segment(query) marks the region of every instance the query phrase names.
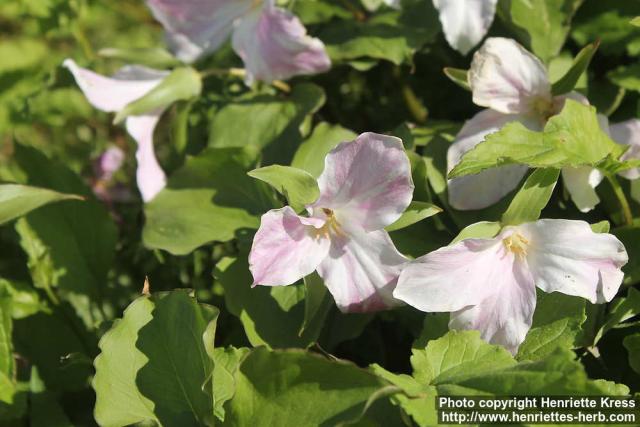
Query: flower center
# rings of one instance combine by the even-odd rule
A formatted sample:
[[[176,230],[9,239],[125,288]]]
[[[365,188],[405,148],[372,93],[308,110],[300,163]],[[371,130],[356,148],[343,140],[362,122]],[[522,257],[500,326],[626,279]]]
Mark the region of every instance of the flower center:
[[[537,97],[532,101],[531,106],[531,110],[539,117],[545,122],[554,114],[554,106],[552,101],[545,97]]]
[[[330,233],[332,232],[339,236],[344,237],[345,234],[335,216],[334,212],[330,209],[326,208],[322,208],[322,211],[326,216],[327,221],[321,228],[317,230],[319,236],[329,237]]]
[[[504,239],[503,238],[503,243],[507,250],[513,253],[521,260],[525,258],[527,254],[527,249],[529,242],[525,237],[518,233],[514,233]]]

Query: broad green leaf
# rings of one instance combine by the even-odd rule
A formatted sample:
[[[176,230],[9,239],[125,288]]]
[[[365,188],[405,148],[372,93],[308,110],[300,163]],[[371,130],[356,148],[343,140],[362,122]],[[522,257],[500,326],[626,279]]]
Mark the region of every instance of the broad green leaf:
[[[313,1],[297,1],[291,5],[293,5],[293,12],[304,24],[308,25],[317,24],[329,21],[334,18],[345,19],[353,18],[352,12],[338,4],[335,4],[331,2],[317,1],[311,0]]]
[[[500,15],[506,22],[514,28],[519,39],[525,43],[536,55],[546,62],[558,53],[564,44],[569,31],[572,17],[582,2],[582,0],[532,0],[528,1],[510,0],[501,0],[499,6]]]
[[[336,425],[359,418],[370,398],[384,387],[385,383],[372,374],[350,363],[339,361],[331,361],[317,355],[298,350],[278,351],[270,351],[264,348],[257,348],[244,359],[236,376],[236,392],[228,407],[224,425],[237,426],[283,426],[294,425],[299,427],[326,425]]]
[[[49,310],[45,303],[41,300],[39,295],[35,289],[29,284],[18,281],[10,281],[0,278],[0,294],[6,291],[10,297],[11,301],[11,316],[15,319],[19,319],[27,317],[41,311],[47,311]]]
[[[229,347],[225,348],[214,348],[212,356],[214,363],[214,367],[212,379],[212,383],[214,407],[214,414],[219,420],[224,421],[226,412],[224,408],[225,403],[231,399],[235,393],[235,376],[240,364],[244,358],[251,351],[247,348],[240,348]]]
[[[317,125],[308,139],[301,144],[294,155],[291,165],[293,167],[305,170],[315,177],[319,177],[323,170],[325,158],[328,153],[340,143],[353,140],[357,134],[338,125],[333,125],[323,122]]]
[[[561,79],[552,84],[552,94],[555,96],[567,93],[573,90],[581,76],[585,73],[599,45],[599,40],[586,46],[576,55],[570,68]]]
[[[627,90],[640,91],[640,64],[637,63],[632,65],[619,67],[607,74],[608,78],[615,84]]]
[[[449,67],[445,67],[443,70],[444,74],[452,81],[459,86],[467,90],[471,90],[468,80],[468,70],[460,69]]]
[[[180,63],[170,52],[162,48],[117,48],[103,48],[98,51],[98,55],[107,58],[124,61],[126,63],[133,63],[140,64],[155,68],[164,68],[179,65]]]
[[[0,225],[26,214],[44,205],[64,200],[82,200],[82,197],[68,194],[63,194],[47,189],[15,184],[2,184],[0,187]]]
[[[251,147],[257,151],[271,144],[277,145],[277,150],[282,150],[281,145],[287,144],[292,132],[298,132],[301,125],[306,116],[316,111],[324,104],[325,98],[323,89],[311,83],[303,83],[294,86],[291,93],[286,95],[251,94],[241,97],[234,101],[223,105],[214,115],[209,126],[209,137],[208,146],[213,147]]]
[[[213,400],[211,392],[203,390],[203,386],[213,371],[213,362],[206,353],[203,336],[212,323],[216,322],[218,309],[197,303],[184,289],[157,296],[143,296],[134,301],[125,312],[123,318],[115,323],[111,330],[104,335],[100,343],[101,354],[95,360],[96,375],[92,381],[96,394],[95,419],[102,425],[126,425],[151,420],[164,425],[207,425],[212,422],[213,410]]]
[[[630,25],[630,21],[640,13],[640,4],[634,1],[622,0],[607,0],[606,2],[596,1],[585,1],[579,12],[580,19],[573,22],[571,35],[578,45],[581,46],[596,40],[601,40],[600,50],[609,57],[613,57],[626,54],[638,55],[640,36],[640,29]]]
[[[246,253],[241,253],[237,259],[227,257],[220,260],[216,265],[214,275],[216,279],[224,288],[224,296],[227,310],[240,319],[249,342],[254,346],[263,345],[272,348],[307,347],[317,340],[317,330],[307,329],[300,335],[300,328],[303,323],[305,314],[305,288],[299,284],[272,287],[262,286],[250,287],[253,281],[248,266]]]
[[[610,229],[610,225],[609,221],[605,220],[604,220],[597,223],[591,224],[592,231],[596,233],[609,233]]]
[[[633,18],[630,22],[631,25],[638,27],[640,27],[640,16]]]
[[[50,160],[34,149],[17,144],[15,154],[16,163],[27,173],[28,184],[40,187],[46,187],[62,193],[80,194],[87,201],[74,201],[42,207],[17,221],[16,226],[22,247],[29,259],[28,264],[34,286],[56,295],[53,297],[70,303],[87,330],[93,330],[108,317],[107,311],[111,309],[113,299],[119,291],[106,289],[107,275],[113,264],[117,234],[115,224],[103,205],[92,199],[91,193],[78,176],[61,164]]]
[[[114,119],[115,124],[122,122],[126,117],[131,116],[142,115],[151,111],[165,108],[169,105],[180,100],[187,100],[200,95],[202,88],[202,82],[200,74],[195,70],[189,67],[181,67],[175,69],[156,86],[140,98],[128,104],[121,110],[116,115]]]
[[[409,226],[427,218],[442,212],[442,209],[430,203],[417,201],[412,201],[400,218],[393,223],[385,228],[388,232],[399,230]]]
[[[247,175],[265,182],[270,185],[286,198],[295,211],[298,212],[306,206],[316,201],[320,193],[316,179],[306,171],[294,167],[277,165],[271,165],[250,171]]]
[[[524,164],[534,167],[552,167],[560,169],[565,166],[578,166],[587,165],[594,166],[611,154],[617,156],[622,154],[621,147],[610,139],[600,128],[594,108],[582,105],[572,100],[567,100],[562,111],[548,121],[543,132],[531,131],[518,122],[509,123],[499,131],[489,135],[486,139],[464,155],[461,161],[449,174],[449,178],[478,173],[485,169],[512,164]]]
[[[517,360],[539,360],[547,356],[559,347],[567,349],[572,349],[578,346],[578,340],[582,331],[581,326],[586,319],[585,307],[586,301],[578,297],[570,296],[555,292],[547,294],[541,291],[537,291],[536,309],[534,314],[532,327],[527,334],[525,341],[520,345],[517,356]]]
[[[304,320],[300,329],[300,335],[309,330],[316,331],[320,331],[330,310],[334,305],[333,299],[322,279],[316,272],[303,278],[305,286],[305,307]]]
[[[437,14],[430,2],[416,1],[412,1],[404,3],[402,11],[386,11],[380,12],[367,19],[357,20],[335,20],[327,24],[317,36],[326,44],[328,52],[332,60],[337,63],[364,58],[370,58],[386,60],[398,65],[410,59],[414,52],[436,35],[438,28]]]
[[[531,222],[539,219],[541,212],[547,204],[552,194],[558,179],[560,173],[560,169],[547,168],[535,170],[527,179],[513,199],[506,212],[504,213],[501,221],[503,225],[516,225],[527,222]]]
[[[628,355],[629,364],[636,373],[640,374],[640,333],[636,333],[628,336],[623,339],[623,344],[627,351]]]
[[[12,312],[11,306],[12,302],[10,295],[6,289],[0,289],[0,374],[4,375],[8,378],[12,378],[14,374],[14,360],[12,338],[13,325],[11,316]]]
[[[604,334],[613,328],[617,327],[627,320],[640,314],[640,292],[634,288],[629,288],[628,293],[626,297],[618,297],[611,302],[608,308],[608,313],[602,325],[595,336],[594,344],[597,344]]]
[[[146,222],[143,231],[143,241],[147,247],[162,249],[176,255],[183,255],[191,252],[200,246],[213,241],[228,241],[249,229],[257,229],[259,222],[258,215],[272,207],[271,202],[260,189],[257,182],[245,174],[251,167],[250,157],[242,149],[236,148],[217,149],[208,148],[195,157],[188,158],[184,166],[169,177],[167,187],[145,206]]]
[[[46,386],[39,376],[37,368],[31,368],[31,377],[29,383],[29,425],[32,427],[73,427],[73,425],[69,420],[63,409],[56,398],[56,394],[50,391],[46,390]]]
[[[465,239],[474,238],[491,238],[498,234],[498,233],[502,227],[500,223],[496,222],[492,222],[482,221],[468,226],[461,231],[451,243],[452,244],[456,243]]]

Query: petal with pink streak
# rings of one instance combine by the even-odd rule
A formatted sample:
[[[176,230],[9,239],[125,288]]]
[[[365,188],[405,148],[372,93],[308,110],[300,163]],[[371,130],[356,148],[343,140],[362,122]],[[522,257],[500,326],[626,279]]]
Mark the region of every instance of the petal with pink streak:
[[[461,53],[466,55],[471,49],[479,43],[486,34],[493,21],[496,9],[497,0],[433,0],[433,4],[439,12],[439,19],[441,23],[445,37],[450,46]]]
[[[287,79],[293,76],[315,74],[327,71],[331,64],[324,45],[319,39],[308,36],[305,28],[299,19],[286,10],[274,6],[267,0],[264,7],[253,10],[240,21],[232,36],[232,45],[237,54],[243,59],[247,73],[247,82],[250,83],[254,80],[269,82],[280,79]]]
[[[112,77],[106,77],[84,68],[79,67],[72,59],[68,59],[62,64],[71,71],[78,85],[90,103],[97,109],[108,112],[115,112],[122,109],[131,102],[143,96],[161,82],[168,73],[139,66],[125,66]]]
[[[535,110],[552,104],[551,87],[544,66],[541,61],[512,39],[496,38],[488,38],[482,46],[474,55],[468,76],[475,104],[493,109],[506,114],[525,114],[535,112]]]
[[[504,246],[499,239],[467,239],[452,245],[438,249],[413,261],[403,269],[394,293],[395,297],[420,310],[427,312],[447,312],[461,310],[466,307],[479,304],[493,293],[494,284],[504,280],[501,276],[504,272],[503,259],[506,255]]]
[[[508,165],[486,170],[477,174],[453,179],[448,181],[448,192],[449,204],[454,208],[460,210],[471,210],[485,208],[494,204],[516,188],[528,170],[527,166],[521,165]],[[448,150],[447,155],[447,172],[454,168],[465,153],[484,140],[486,136],[497,131],[508,122],[519,121],[531,128],[535,128],[535,124],[521,116],[512,114],[503,114],[487,108],[478,113],[471,119],[467,121]]]
[[[617,143],[630,146],[621,158],[621,160],[640,159],[640,120],[636,119],[631,119],[626,121],[610,125],[609,128],[611,138]],[[640,178],[640,168],[635,168],[630,170],[622,172],[620,175],[628,179],[633,180]]]
[[[151,114],[142,116],[131,116],[126,119],[126,127],[128,132],[137,143],[136,157],[137,163],[136,177],[138,188],[142,196],[144,202],[148,202],[154,198],[166,185],[166,176],[159,164],[155,155],[153,141],[153,136],[155,128],[161,114],[161,110],[155,114]]]
[[[411,176],[411,166],[400,139],[394,137],[372,133],[363,133],[353,141],[340,144],[329,153],[325,159],[325,168],[318,180],[320,196],[313,206],[335,210],[337,220],[348,228],[356,228],[368,231],[379,230],[396,221],[410,204],[414,188]]]
[[[534,282],[524,262],[517,260],[511,252],[499,260],[494,260],[495,273],[491,282],[487,284],[491,289],[478,304],[452,313],[449,325],[451,329],[479,330],[483,339],[489,343],[502,345],[515,355],[519,346],[524,340],[531,326],[536,304],[536,294]]]
[[[354,232],[347,235],[334,235],[331,239],[331,247],[328,257],[323,260],[318,268],[318,272],[333,296],[339,309],[344,312],[370,312],[382,310],[401,305],[401,302],[393,297],[393,292],[402,268],[408,260],[398,252],[386,231],[381,230],[368,232]]]
[[[171,49],[180,60],[187,62],[192,62],[204,55],[215,51],[230,37],[236,21],[251,10],[255,2],[251,0],[147,0],[147,4],[156,19],[165,27],[167,42]]]
[[[605,233],[594,233],[588,223],[582,221],[554,219],[545,219],[517,226],[518,231],[528,239],[527,260],[536,285],[546,292],[557,292],[585,298],[594,303],[603,303],[612,299],[620,287],[623,277],[621,267],[627,263],[628,256],[624,246],[615,236]]]
[[[262,216],[260,227],[255,236],[249,258],[250,270],[253,276],[255,285],[277,286],[291,284],[313,272],[327,255],[330,247],[330,239],[319,230],[324,222],[314,218],[304,218],[297,215],[293,209],[287,206],[281,209],[269,211]]]

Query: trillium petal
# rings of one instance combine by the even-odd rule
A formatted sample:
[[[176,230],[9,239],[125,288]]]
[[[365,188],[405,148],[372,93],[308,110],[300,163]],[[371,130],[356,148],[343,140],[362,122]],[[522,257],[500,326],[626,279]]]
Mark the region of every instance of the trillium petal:
[[[621,160],[640,159],[640,120],[636,119],[631,119],[623,122],[610,125],[609,127],[611,138],[617,143],[630,146],[628,150],[622,155]],[[640,168],[635,168],[630,170],[622,172],[621,175],[628,179],[633,180],[640,178]]]
[[[272,6],[272,1],[267,0],[263,8],[255,9],[241,20],[233,33],[232,44],[235,51],[243,59],[248,75],[247,81],[258,80],[268,82],[279,79],[287,79],[296,75],[304,75],[320,73],[329,70],[331,63],[324,45],[319,39],[308,36],[305,28],[299,19],[286,10]]]
[[[126,119],[126,127],[129,134],[136,140],[137,144],[136,156],[137,164],[136,176],[138,188],[145,203],[154,198],[166,185],[166,176],[159,164],[155,155],[153,143],[153,136],[155,128],[162,111],[152,114],[141,116],[131,116]]]
[[[192,62],[204,54],[212,52],[219,48],[230,36],[233,30],[235,21],[250,11],[255,2],[251,0],[147,0],[147,4],[154,16],[165,28],[167,32],[167,41],[171,49],[180,60],[187,62]]]
[[[255,236],[249,258],[250,269],[256,285],[274,286],[291,284],[313,272],[329,252],[330,242],[329,237],[319,234],[318,229],[322,226],[323,222],[317,219],[299,217],[292,208],[288,207],[270,211],[262,216],[260,227]]]
[[[527,114],[552,103],[551,88],[544,65],[534,56],[513,40],[504,38],[489,38],[475,54],[468,74],[474,103],[504,113],[518,113]]]
[[[463,54],[467,54],[471,49],[479,43],[486,34],[493,21],[496,9],[497,0],[433,0],[433,4],[439,12],[439,17],[446,39],[450,46]]]
[[[600,201],[595,189],[604,178],[603,174],[597,169],[587,166],[579,167],[566,167],[562,169],[562,175],[564,183],[576,207],[582,212],[587,212],[593,209]]]
[[[531,326],[536,304],[536,294],[533,280],[525,264],[515,259],[513,254],[509,254],[498,264],[502,271],[501,273],[496,272],[493,282],[491,282],[492,292],[476,305],[452,313],[449,325],[450,329],[468,329],[479,330],[483,339],[489,343],[502,345],[515,354],[519,346],[524,340]]]
[[[382,310],[403,304],[394,298],[392,294],[401,270],[407,259],[398,252],[386,231],[381,230],[368,232],[356,232],[345,235],[332,236],[329,256],[322,261],[318,268],[318,272],[333,296],[339,309],[344,312],[368,312]]]
[[[448,190],[449,204],[456,209],[463,210],[481,209],[492,205],[516,188],[528,169],[525,165],[508,165],[484,171],[478,174],[456,178],[448,181]],[[529,128],[535,125],[518,115],[504,114],[487,109],[476,114],[473,118],[466,122],[447,152],[447,169],[448,173],[457,164],[465,153],[484,140],[487,135],[497,131],[508,122],[517,121],[524,122]]]
[[[413,189],[410,163],[399,138],[372,133],[363,133],[353,141],[340,144],[326,156],[324,170],[318,179],[320,196],[313,206],[335,210],[339,223],[350,227],[362,228],[367,231],[381,229],[397,220],[411,202]]]
[[[584,297],[593,303],[609,301],[616,295],[623,278],[621,268],[629,259],[623,244],[614,235],[602,233],[594,233],[588,223],[581,221],[553,219],[545,219],[517,226],[530,242],[527,251],[527,260],[536,285],[546,292],[559,292],[569,295]]]
[[[118,146],[111,146],[101,154],[94,164],[96,179],[102,181],[109,181],[117,171],[121,168],[125,158],[124,152]]]
[[[467,239],[450,246],[444,247],[419,258],[409,264],[403,269],[394,293],[395,297],[425,312],[446,312],[459,310],[479,303],[493,293],[494,284],[501,280],[505,269],[503,265],[504,248],[500,241],[493,239]]]
[[[115,112],[121,110],[129,103],[143,96],[161,82],[168,73],[139,66],[128,66],[123,68],[112,77],[105,77],[85,68],[79,67],[72,59],[68,59],[62,64],[71,71],[78,85],[88,100],[96,108],[108,112]]]

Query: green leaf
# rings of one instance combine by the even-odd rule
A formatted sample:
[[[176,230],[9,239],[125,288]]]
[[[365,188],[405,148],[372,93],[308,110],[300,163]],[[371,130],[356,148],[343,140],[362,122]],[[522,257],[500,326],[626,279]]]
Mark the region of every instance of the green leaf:
[[[101,354],[95,359],[96,374],[92,384],[96,392],[95,418],[102,425],[126,425],[151,420],[164,425],[204,425],[212,422],[213,400],[211,393],[203,391],[203,386],[213,371],[213,362],[206,353],[203,336],[212,323],[216,322],[218,310],[213,307],[200,304],[181,289],[164,295],[140,297],[130,305],[123,316],[100,341]]]
[[[627,351],[628,355],[629,364],[636,373],[640,374],[640,333],[636,333],[628,336],[623,339],[623,344]]]
[[[632,65],[619,67],[607,74],[608,77],[614,84],[627,90],[640,91],[640,64],[638,63]]]
[[[327,154],[340,143],[352,140],[356,138],[357,134],[338,125],[332,125],[325,122],[320,122],[314,129],[311,135],[300,145],[295,154],[291,166],[293,167],[305,170],[316,178],[320,176],[324,168],[324,161]]]
[[[142,115],[151,111],[164,108],[173,103],[180,100],[187,100],[200,95],[202,88],[202,82],[200,74],[195,70],[189,67],[181,67],[175,69],[156,86],[142,97],[131,102],[116,114],[114,121],[115,124],[121,123],[126,117],[131,116]]]
[[[26,214],[44,205],[64,200],[82,200],[82,197],[68,194],[63,194],[47,189],[15,184],[2,184],[0,187],[0,225]]]
[[[13,352],[12,335],[13,326],[11,314],[12,314],[12,301],[8,292],[4,289],[0,289],[0,374],[4,375],[8,378],[13,378],[15,369]],[[2,400],[2,396],[0,394],[0,400]]]
[[[636,27],[640,27],[640,16],[633,18],[630,22],[630,24]]]
[[[515,30],[518,37],[524,43],[539,57],[546,62],[558,53],[564,44],[569,31],[572,17],[582,2],[582,0],[532,0],[528,1],[508,0],[501,0],[499,7],[500,16]]]
[[[599,40],[586,46],[576,55],[570,68],[561,79],[552,84],[552,94],[555,96],[561,95],[569,92],[573,90],[581,76],[585,73],[593,57],[599,46]]]
[[[468,70],[460,69],[449,67],[445,67],[443,70],[444,74],[452,81],[459,86],[467,90],[471,90],[468,80]]]
[[[624,322],[629,319],[640,314],[640,291],[633,288],[629,288],[628,293],[626,297],[618,297],[611,302],[609,306],[609,311],[602,325],[596,334],[594,341],[595,346],[605,333],[613,328],[618,327]]]
[[[610,223],[606,220],[604,220],[597,223],[591,224],[591,228],[594,233],[609,233],[610,229]]]
[[[188,158],[184,166],[169,177],[167,187],[145,206],[146,222],[143,231],[143,241],[147,247],[161,249],[176,255],[183,255],[191,252],[198,247],[213,241],[228,241],[251,229],[257,229],[259,222],[258,215],[272,207],[271,202],[257,185],[258,183],[246,175],[252,164],[251,157],[239,148],[216,149],[210,148],[201,152],[198,156]]]
[[[0,278],[0,294],[5,292],[10,296],[11,302],[11,316],[16,319],[24,318],[34,314],[40,311],[49,311],[45,304],[41,301],[39,296],[35,289],[29,284],[17,281],[10,281]]]
[[[208,146],[213,147],[251,147],[257,151],[271,144],[278,145],[286,144],[291,132],[298,132],[301,125],[306,116],[318,110],[325,103],[325,97],[323,89],[311,83],[303,83],[294,86],[292,92],[286,96],[261,94],[249,94],[222,106],[214,115],[209,127],[209,135]],[[277,148],[282,151],[282,146]]]
[[[304,320],[300,329],[299,336],[308,330],[317,331],[316,334],[319,334],[330,310],[334,305],[333,299],[322,279],[316,272],[315,272],[303,278],[306,292],[305,299],[305,305]]]
[[[500,223],[496,222],[481,221],[470,225],[463,229],[456,237],[451,243],[452,244],[456,243],[465,239],[474,238],[491,238],[498,234],[502,227]]]
[[[99,50],[98,55],[107,58],[119,60],[128,63],[134,63],[156,68],[163,68],[172,67],[180,64],[180,61],[175,58],[170,52],[165,49],[157,47],[152,48],[104,48]]]
[[[385,228],[388,232],[399,230],[409,226],[427,218],[442,212],[442,209],[430,203],[417,201],[412,201],[400,218],[393,223]]]
[[[252,426],[295,425],[300,427],[326,425],[336,425],[359,418],[370,398],[384,387],[385,383],[372,374],[349,363],[324,359],[320,356],[296,350],[282,351],[269,351],[264,348],[257,348],[244,359],[236,376],[236,393],[229,406],[224,425],[237,426]]]
[[[541,212],[547,204],[552,194],[558,179],[560,173],[560,169],[546,168],[535,170],[527,179],[522,187],[514,197],[505,213],[503,215],[501,221],[503,225],[516,225],[527,222],[531,222],[539,219]]]
[[[578,346],[578,340],[582,331],[581,326],[586,321],[585,300],[581,298],[566,295],[559,293],[545,293],[538,290],[537,295],[536,309],[534,314],[532,327],[527,334],[525,341],[519,347],[517,359],[522,360],[539,360],[546,357],[559,347],[567,349],[572,349]]]
[[[548,121],[543,132],[531,131],[518,122],[513,122],[506,125],[499,131],[489,135],[486,139],[464,155],[461,161],[448,175],[452,178],[477,173],[490,168],[512,164],[524,164],[534,167],[551,167],[559,169],[565,166],[580,166],[587,165],[594,166],[611,154],[621,155],[621,147],[614,142],[601,130],[593,107],[586,106],[572,100],[567,100],[562,111]]]
[[[271,165],[250,171],[247,175],[265,182],[270,185],[286,198],[293,209],[298,212],[306,206],[316,201],[320,193],[316,179],[306,171],[294,167],[277,165]]]
[[[34,149],[16,144],[15,158],[20,167],[28,173],[28,184],[40,187],[47,187],[59,192],[77,194],[85,197],[87,201],[73,201],[43,207],[18,220],[15,227],[20,237],[20,243],[29,260],[28,265],[34,285],[56,296],[52,297],[69,302],[87,330],[94,330],[99,323],[107,319],[106,311],[112,306],[112,298],[118,295],[115,290],[106,290],[107,274],[113,264],[117,235],[116,227],[103,205],[92,199],[90,191],[78,176],[61,164],[51,161]]]
[[[239,348],[230,347],[226,348],[214,348],[212,358],[214,362],[214,368],[212,380],[214,407],[214,414],[219,420],[224,421],[226,412],[224,406],[235,394],[235,376],[241,362],[250,351],[248,348]]]
[[[300,329],[305,317],[305,288],[299,284],[272,287],[262,286],[251,287],[252,277],[249,271],[247,260],[247,253],[241,252],[237,259],[227,257],[220,260],[216,265],[214,276],[224,289],[224,295],[226,306],[229,312],[240,319],[249,342],[254,346],[263,345],[272,348],[307,347],[317,340],[318,331],[307,328],[300,335]]]
[[[612,229],[612,233],[624,244],[629,256],[629,262],[622,268],[625,275],[624,283],[634,284],[640,280],[640,246],[636,244],[640,238],[640,226],[636,226],[635,225]]]

